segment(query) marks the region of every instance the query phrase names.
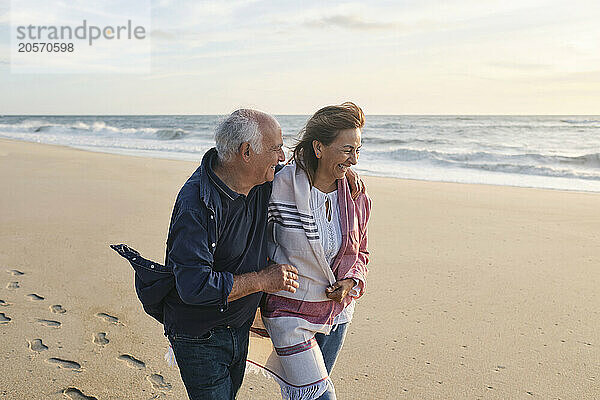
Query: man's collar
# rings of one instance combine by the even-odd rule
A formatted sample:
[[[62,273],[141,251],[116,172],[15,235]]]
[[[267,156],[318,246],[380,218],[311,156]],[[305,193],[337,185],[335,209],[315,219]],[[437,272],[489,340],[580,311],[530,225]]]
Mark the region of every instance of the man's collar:
[[[217,161],[216,151],[214,156],[210,158],[206,164],[206,170],[209,178],[216,187],[228,197],[232,201],[238,198],[238,197],[242,195],[238,193],[229,188],[217,175],[213,170],[213,166]]]

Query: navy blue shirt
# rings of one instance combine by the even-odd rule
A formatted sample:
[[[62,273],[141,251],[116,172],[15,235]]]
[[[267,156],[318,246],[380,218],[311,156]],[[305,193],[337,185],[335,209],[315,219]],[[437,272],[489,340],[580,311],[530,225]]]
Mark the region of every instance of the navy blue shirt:
[[[201,336],[213,327],[226,325],[239,327],[253,317],[263,292],[253,293],[228,304],[227,299],[233,285],[233,276],[262,269],[267,265],[266,239],[267,209],[272,187],[271,182],[256,186],[246,196],[233,191],[224,184],[213,171],[213,166],[217,159],[216,150],[211,148],[205,155],[200,166],[187,181],[179,192],[172,215],[167,242],[165,265],[173,268],[175,287],[167,296],[164,303],[164,316],[165,334],[183,334],[193,336]]]

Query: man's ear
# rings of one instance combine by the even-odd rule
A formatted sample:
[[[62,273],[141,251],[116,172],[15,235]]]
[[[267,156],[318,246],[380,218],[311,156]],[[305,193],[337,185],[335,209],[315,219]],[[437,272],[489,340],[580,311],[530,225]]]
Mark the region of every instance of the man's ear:
[[[243,160],[247,162],[249,161],[250,157],[250,155],[251,147],[249,142],[243,142],[241,146],[241,155]]]

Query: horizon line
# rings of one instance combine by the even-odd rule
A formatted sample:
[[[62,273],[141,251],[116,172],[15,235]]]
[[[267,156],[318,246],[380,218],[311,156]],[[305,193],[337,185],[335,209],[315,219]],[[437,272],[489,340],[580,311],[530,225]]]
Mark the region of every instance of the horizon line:
[[[229,113],[225,114],[0,114],[0,118],[5,117],[92,117],[96,116],[113,117],[140,117],[163,116],[222,116],[229,115]],[[572,117],[600,116],[600,114],[424,114],[418,113],[416,114],[364,114],[368,116],[405,116],[409,117],[414,116],[456,116],[479,117],[510,116],[521,117],[550,116],[561,117],[559,116]],[[273,113],[270,115],[281,116],[308,116],[312,114],[303,114],[293,113],[289,114],[279,113]]]

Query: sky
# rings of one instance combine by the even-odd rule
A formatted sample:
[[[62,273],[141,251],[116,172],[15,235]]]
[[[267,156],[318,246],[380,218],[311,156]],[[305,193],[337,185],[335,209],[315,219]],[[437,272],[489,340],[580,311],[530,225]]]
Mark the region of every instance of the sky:
[[[322,106],[350,100],[360,105],[367,114],[570,114],[591,115],[600,113],[600,7],[599,1],[507,0],[399,1],[270,1],[248,0],[210,1],[188,0],[151,0],[151,70],[141,73],[90,72],[86,73],[10,73],[11,26],[10,0],[0,0],[0,114],[120,114],[225,114],[240,107],[258,108],[274,114],[310,114]],[[91,4],[82,0],[73,0],[69,4]]]

